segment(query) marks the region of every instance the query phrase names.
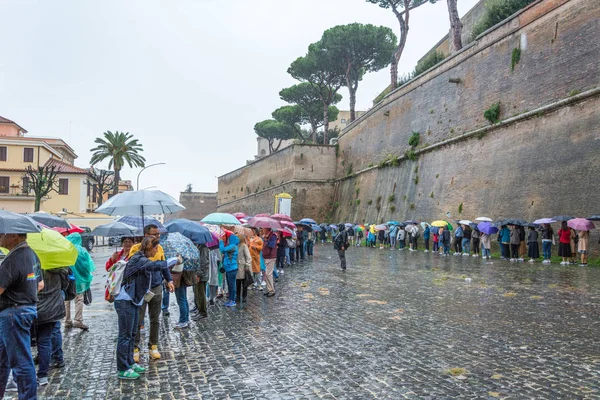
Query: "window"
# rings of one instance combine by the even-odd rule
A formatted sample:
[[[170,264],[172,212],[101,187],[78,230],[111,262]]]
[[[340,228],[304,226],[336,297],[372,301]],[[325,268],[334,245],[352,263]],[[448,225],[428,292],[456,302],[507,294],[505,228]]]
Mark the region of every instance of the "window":
[[[9,193],[10,179],[9,177],[0,177],[0,193]]]
[[[2,146],[1,148],[0,146],[0,161],[7,161],[7,148],[6,146]]]
[[[34,149],[32,148],[24,148],[24,162],[33,162],[34,154]]]
[[[24,194],[28,194],[30,190],[30,182],[29,177],[23,177],[22,180],[22,193]]]
[[[69,183],[68,179],[64,178],[66,179],[59,179],[59,192],[58,190],[59,195],[68,195],[68,183]]]

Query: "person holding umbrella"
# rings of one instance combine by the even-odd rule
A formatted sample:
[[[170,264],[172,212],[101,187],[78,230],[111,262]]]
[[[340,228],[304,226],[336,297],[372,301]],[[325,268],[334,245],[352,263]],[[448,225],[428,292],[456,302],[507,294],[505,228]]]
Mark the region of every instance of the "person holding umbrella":
[[[268,297],[272,297],[275,296],[275,290],[273,280],[273,271],[275,267],[275,263],[277,254],[277,236],[273,230],[269,228],[262,228],[263,248],[262,252],[265,263],[265,278],[267,291],[264,295]],[[300,233],[302,233],[302,227],[299,227],[298,237],[300,237]],[[303,242],[298,245],[298,250],[301,251]]]
[[[219,248],[222,254],[223,260],[223,267],[225,270],[226,278],[228,289],[228,301],[224,305],[228,307],[232,307],[236,305],[236,279],[238,268],[238,246],[240,242],[237,236],[232,233],[233,232],[226,231],[226,236],[227,246],[222,239],[219,242]]]
[[[579,265],[584,267],[588,265],[587,261],[587,257],[589,238],[589,231],[585,230],[580,230],[578,234],[579,235],[578,248],[578,252],[581,256],[581,264],[579,264]]]
[[[530,225],[527,237],[528,251],[529,262],[535,262],[535,259],[539,258],[538,232],[535,229],[535,225]]]
[[[339,224],[339,232],[334,239],[334,249],[338,250],[338,255],[340,259],[341,264],[341,268],[344,272],[347,267],[346,263],[345,252],[349,247],[350,245],[347,232],[343,224]]]
[[[248,302],[247,301],[248,286],[246,286],[245,281],[246,271],[251,272],[252,258],[247,243],[246,238],[242,233],[237,235],[239,241],[237,262],[238,268],[236,278],[236,303]]]
[[[552,246],[554,242],[553,229],[549,223],[544,223],[541,229],[542,234],[542,238],[543,258],[544,258],[543,263],[549,264],[551,261],[551,254]]]
[[[261,287],[260,270],[260,262],[261,252],[263,248],[263,241],[260,236],[258,228],[252,228],[255,234],[255,235],[247,239],[247,242],[252,260],[252,270],[254,281],[254,288],[257,289]],[[292,259],[294,258],[292,252]]]
[[[562,221],[561,225],[561,229],[557,232],[559,237],[559,255],[562,259],[561,265],[568,265],[569,263],[568,259],[571,257],[571,231],[567,225],[567,221]]]

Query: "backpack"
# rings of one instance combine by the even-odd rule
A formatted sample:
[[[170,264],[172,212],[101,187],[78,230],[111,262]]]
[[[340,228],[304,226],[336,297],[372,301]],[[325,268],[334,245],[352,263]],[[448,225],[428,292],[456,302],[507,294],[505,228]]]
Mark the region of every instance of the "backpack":
[[[115,297],[119,294],[123,283],[123,279],[125,268],[127,264],[125,260],[121,260],[116,263],[110,268],[109,272],[105,286],[107,295],[106,300],[111,303],[114,302]]]
[[[292,249],[295,249],[296,247],[296,242],[295,240],[291,238],[287,238],[286,241],[288,247]]]
[[[338,250],[341,250],[344,246],[345,248],[345,238],[344,231],[343,233],[342,231],[338,233],[334,239],[334,248]]]
[[[63,290],[64,296],[64,300],[66,301],[70,301],[74,300],[77,294],[76,288],[75,277],[69,268],[70,272],[68,278],[68,284],[65,290]]]

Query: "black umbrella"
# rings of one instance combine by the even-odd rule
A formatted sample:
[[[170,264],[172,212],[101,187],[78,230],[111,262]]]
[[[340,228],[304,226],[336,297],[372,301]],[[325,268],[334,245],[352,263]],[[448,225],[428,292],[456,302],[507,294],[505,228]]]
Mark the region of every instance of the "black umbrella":
[[[557,221],[568,221],[572,219],[574,219],[574,217],[565,215],[559,215],[561,216],[556,216],[551,218]]]
[[[591,217],[587,218],[588,220],[593,221],[600,221],[600,215],[592,215]]]
[[[37,233],[41,231],[41,227],[34,221],[26,216],[2,210],[0,210],[0,234],[18,234]]]
[[[58,227],[59,228],[71,229],[72,228],[69,222],[57,216],[45,213],[35,213],[31,214],[27,214],[27,216],[33,219],[38,222],[43,224],[50,228]]]
[[[504,225],[510,225],[525,226],[529,223],[528,222],[524,220],[518,219],[508,219],[504,221]]]
[[[110,223],[98,226],[92,231],[92,235],[97,236],[111,237],[116,236],[122,237],[125,236],[141,236],[142,234],[139,229],[133,226],[123,223],[114,221]]]
[[[418,222],[413,220],[406,220],[408,221],[404,221],[404,224],[408,225],[413,224],[418,224]]]

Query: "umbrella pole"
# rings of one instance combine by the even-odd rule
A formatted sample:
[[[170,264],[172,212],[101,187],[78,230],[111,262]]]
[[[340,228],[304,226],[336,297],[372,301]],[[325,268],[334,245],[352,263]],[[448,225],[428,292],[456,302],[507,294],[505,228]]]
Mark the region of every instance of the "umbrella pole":
[[[145,227],[144,214],[144,208],[142,204],[141,208],[141,212],[142,226],[142,230],[143,232]]]

